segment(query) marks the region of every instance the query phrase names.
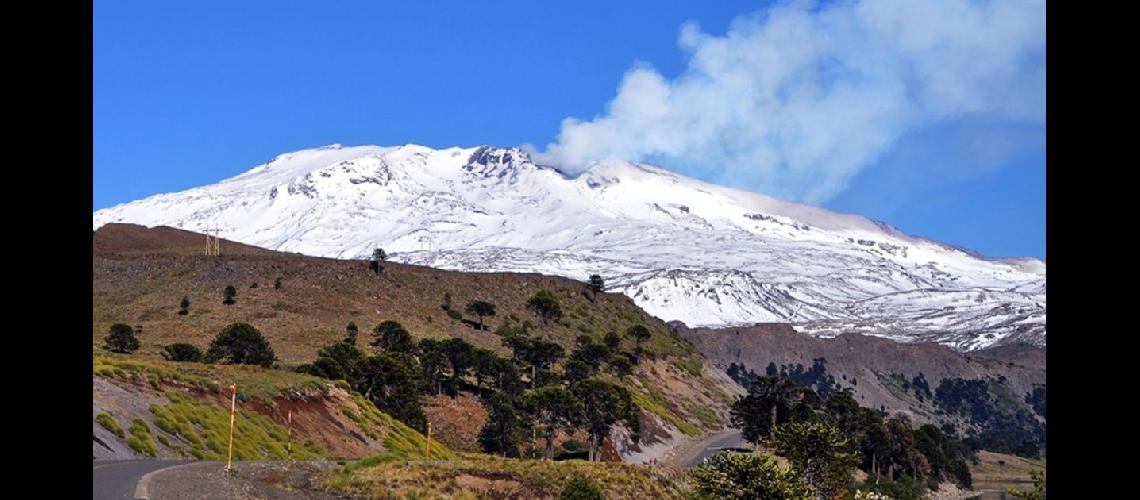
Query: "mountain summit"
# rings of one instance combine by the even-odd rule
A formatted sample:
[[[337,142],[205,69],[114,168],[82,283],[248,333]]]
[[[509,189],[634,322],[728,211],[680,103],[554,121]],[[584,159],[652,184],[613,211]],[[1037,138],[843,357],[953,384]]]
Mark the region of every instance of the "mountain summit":
[[[799,330],[824,337],[854,331],[904,341],[936,341],[966,351],[999,344],[1026,343],[1045,346],[1046,325],[1045,263],[1035,259],[990,260],[967,250],[905,234],[887,224],[709,184],[649,165],[612,160],[596,162],[576,177],[536,163],[522,149],[490,147],[435,149],[416,145],[390,147],[333,145],[286,154],[217,184],[151,197],[94,212],[93,229],[112,222],[171,226],[196,231],[216,228],[224,238],[270,249],[336,258],[364,258],[381,246],[397,261],[468,271],[536,272],[584,279],[594,272],[605,277],[608,289],[631,296],[640,307],[665,320],[679,320],[691,326],[743,325],[759,322],[789,322]]]

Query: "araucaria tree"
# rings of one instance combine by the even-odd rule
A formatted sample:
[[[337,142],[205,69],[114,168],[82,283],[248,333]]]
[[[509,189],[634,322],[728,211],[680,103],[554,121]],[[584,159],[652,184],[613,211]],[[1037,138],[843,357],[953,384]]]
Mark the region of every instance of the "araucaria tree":
[[[492,317],[496,315],[496,308],[495,304],[489,302],[476,300],[467,304],[465,312],[476,315],[479,319],[479,326],[480,330],[486,329],[483,322],[484,316]]]
[[[275,355],[268,342],[256,328],[246,323],[233,323],[224,328],[211,343],[205,357],[207,363],[221,362],[225,364],[245,364],[270,367],[275,359]]]
[[[784,377],[765,377],[757,377],[749,386],[747,395],[737,400],[731,407],[731,418],[734,426],[741,429],[744,439],[755,444],[770,434],[773,428],[780,424],[792,421],[799,416],[810,418],[814,405],[818,405],[818,397],[810,389],[797,386],[790,380]]]
[[[389,353],[411,353],[416,347],[409,332],[404,327],[401,323],[391,320],[387,320],[378,325],[373,331],[374,338],[372,345],[380,348]]]
[[[570,390],[583,404],[582,422],[588,435],[589,447],[589,460],[597,460],[604,441],[615,423],[621,421],[629,428],[634,442],[638,442],[640,429],[636,409],[629,391],[618,385],[594,378],[579,381],[572,385]]]
[[[128,353],[136,351],[140,347],[140,343],[135,335],[134,331],[128,324],[118,323],[111,326],[108,334],[105,338],[105,343],[104,348],[112,352],[121,353]]]
[[[227,305],[231,305],[235,303],[235,299],[237,291],[235,287],[229,284],[224,290],[224,297],[223,304]]]
[[[177,315],[188,315],[189,312],[188,309],[190,306],[190,301],[188,296],[184,296],[180,302],[180,308]]]
[[[381,410],[420,432],[426,432],[426,419],[419,401],[421,384],[416,372],[406,361],[407,356],[381,354],[366,358],[357,365],[357,378],[354,388]]]
[[[638,359],[640,359],[642,352],[642,344],[652,336],[650,332],[644,325],[640,325],[631,326],[627,331],[626,336],[632,338],[635,342],[635,353]]]
[[[755,454],[721,453],[712,456],[691,473],[697,498],[703,500],[747,499],[772,499],[809,500],[813,498],[811,492],[795,475],[792,471],[782,472],[776,462],[767,456]]]
[[[515,458],[519,457],[518,446],[527,434],[528,427],[525,415],[516,406],[511,397],[497,391],[489,400],[487,404],[489,413],[486,423],[480,431],[478,439],[481,449],[485,452]]]
[[[850,452],[847,440],[839,429],[830,423],[821,422],[798,422],[779,425],[774,431],[772,441],[779,454],[787,458],[802,481],[810,487],[819,498],[833,498],[836,492],[846,489],[851,481],[851,469],[861,462],[858,452]]]
[[[165,346],[161,354],[163,358],[169,361],[184,362],[200,362],[203,357],[202,351],[194,345],[186,343],[177,343]]]
[[[621,337],[615,332],[610,331],[605,334],[604,339],[604,343],[609,350],[616,353],[620,348]]]
[[[346,327],[346,336],[343,342],[352,345],[356,345],[357,340],[359,331],[357,326],[354,322],[350,322]]]
[[[375,273],[379,274],[383,269],[383,264],[387,259],[387,255],[385,251],[381,248],[376,248],[373,253],[372,258],[370,262],[370,269]]]
[[[549,386],[537,389],[528,396],[526,406],[532,410],[536,423],[542,427],[545,444],[545,456],[548,460],[554,458],[553,444],[556,431],[560,428],[569,428],[578,425],[584,410],[582,403],[573,393],[560,386]]]
[[[593,300],[596,302],[597,293],[605,290],[605,284],[603,279],[600,275],[596,274],[589,275],[588,285],[593,295]]]
[[[532,389],[537,388],[537,369],[549,369],[553,363],[565,356],[565,351],[559,344],[525,336],[515,334],[503,337],[502,344],[512,350],[513,358],[520,366],[530,366],[531,375],[530,380]]]
[[[552,293],[547,290],[540,290],[527,302],[527,308],[532,311],[543,325],[544,329],[548,328],[549,323],[558,321],[562,316],[562,311],[557,299]]]

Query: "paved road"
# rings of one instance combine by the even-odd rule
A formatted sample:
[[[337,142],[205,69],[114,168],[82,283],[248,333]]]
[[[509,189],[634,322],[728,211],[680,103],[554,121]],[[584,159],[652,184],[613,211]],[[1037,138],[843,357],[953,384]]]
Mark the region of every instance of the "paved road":
[[[132,500],[138,483],[143,475],[156,470],[180,464],[186,462],[174,460],[101,460],[93,462],[93,500]]]
[[[672,462],[684,467],[697,467],[703,459],[712,455],[720,448],[727,447],[742,447],[749,448],[753,446],[744,440],[740,430],[734,429],[712,435],[680,451]]]

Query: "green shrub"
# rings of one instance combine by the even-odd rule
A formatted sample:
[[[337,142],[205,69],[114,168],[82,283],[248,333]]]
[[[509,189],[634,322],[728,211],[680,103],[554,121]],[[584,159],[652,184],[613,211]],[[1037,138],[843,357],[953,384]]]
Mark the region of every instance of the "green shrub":
[[[451,318],[458,321],[462,319],[462,315],[459,311],[451,309],[447,310],[447,315]]]
[[[603,496],[601,488],[596,482],[589,478],[582,476],[575,476],[567,481],[560,496],[561,500],[602,500]]]
[[[108,413],[104,413],[97,415],[96,420],[100,425],[120,438],[125,436],[124,432],[114,417]]]
[[[156,447],[151,437],[150,430],[145,421],[136,418],[132,422],[129,431],[131,435],[128,439],[128,444],[132,449],[141,454],[152,457],[156,456]]]
[[[209,363],[220,362],[228,364],[247,364],[260,366],[268,368],[275,359],[274,353],[268,342],[256,328],[246,323],[233,323],[224,328],[212,342],[205,356],[205,361]]]
[[[177,343],[165,346],[161,353],[164,359],[169,361],[184,362],[200,362],[203,358],[204,354],[199,348],[191,344],[185,343]]]
[[[108,334],[105,338],[104,349],[112,352],[121,353],[130,353],[139,349],[140,343],[133,329],[128,325],[122,323],[118,323],[111,326]]]
[[[811,492],[793,473],[781,471],[773,459],[760,455],[736,453],[721,453],[711,457],[690,473],[695,487],[695,497],[699,499],[764,498],[798,499],[805,500],[812,498]]]

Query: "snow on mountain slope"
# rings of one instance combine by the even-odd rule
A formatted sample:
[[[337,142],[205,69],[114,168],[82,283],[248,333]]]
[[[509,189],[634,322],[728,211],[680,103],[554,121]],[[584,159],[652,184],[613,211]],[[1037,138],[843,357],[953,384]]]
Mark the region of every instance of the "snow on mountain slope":
[[[336,145],[290,153],[217,184],[152,197],[94,212],[93,228],[112,222],[171,226],[194,231],[217,228],[224,238],[278,250],[337,258],[364,258],[378,245],[399,261],[459,270],[537,272],[584,279],[591,273],[602,274],[611,290],[627,294],[649,312],[665,320],[679,320],[696,327],[786,321],[807,332],[828,337],[851,330],[906,341],[937,341],[966,351],[1014,340],[1045,345],[1045,264],[1035,259],[988,260],[962,249],[907,235],[890,226],[855,215],[841,214],[701,182],[653,166],[615,161],[598,162],[576,178],[534,163],[523,150],[485,147],[435,150],[415,145],[390,147]]]

